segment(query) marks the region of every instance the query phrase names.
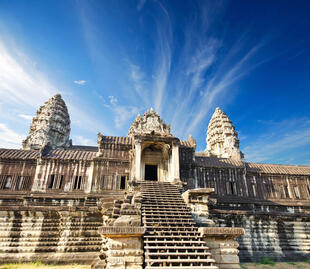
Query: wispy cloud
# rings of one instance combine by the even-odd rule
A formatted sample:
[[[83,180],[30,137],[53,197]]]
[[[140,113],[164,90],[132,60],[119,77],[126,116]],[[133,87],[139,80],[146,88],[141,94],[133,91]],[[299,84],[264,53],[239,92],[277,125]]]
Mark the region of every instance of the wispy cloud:
[[[32,120],[32,119],[34,116],[33,115],[19,114],[18,116],[21,118],[28,120]]]
[[[75,145],[82,145],[91,146],[95,146],[97,145],[96,142],[90,139],[84,137],[80,135],[78,135],[73,137],[73,141]]]
[[[34,107],[35,107],[41,104],[57,92],[55,87],[50,83],[43,73],[42,73],[36,68],[36,64],[29,58],[11,42],[9,45],[0,40],[0,91],[1,99],[10,104],[28,105]]]
[[[157,45],[158,43],[156,57],[155,65],[156,69],[154,77],[154,88],[153,95],[155,110],[160,114],[162,109],[165,103],[164,98],[164,94],[167,90],[166,86],[169,78],[171,66],[171,60],[172,54],[171,56],[172,34],[172,26],[169,14],[166,8],[159,1],[158,4],[162,12],[161,19],[157,21]]]
[[[19,148],[21,147],[21,143],[22,141],[25,137],[17,133],[9,128],[6,124],[0,123],[0,147],[3,148]]]
[[[306,148],[310,148],[310,119],[293,119],[276,122],[272,121],[259,123],[265,127],[266,131],[253,140],[249,141],[247,145],[242,149],[245,154],[246,160],[256,162],[269,162],[272,160],[283,163],[292,163],[296,160],[291,159],[291,154],[285,154],[289,151],[292,152],[298,149],[303,149],[307,152],[310,152]],[[309,159],[310,155],[309,153],[305,157]],[[301,153],[297,154],[301,156]]]
[[[80,85],[85,85],[86,84],[86,80],[75,80],[74,83]]]
[[[132,118],[133,116],[137,115],[139,111],[138,107],[134,106],[122,105],[119,104],[117,98],[114,96],[108,96],[109,100],[109,104],[108,106],[105,102],[104,105],[112,111],[114,115],[114,121],[115,125],[118,129],[122,129],[127,122],[128,124],[128,120]]]
[[[15,116],[25,119],[30,120],[32,116],[19,112],[24,111],[29,111],[29,107],[36,109],[54,95],[59,92],[51,81],[47,80],[47,75],[41,72],[36,62],[18,47],[16,46],[14,42],[9,40],[4,44],[4,37],[0,43],[0,84],[1,106],[4,107],[9,107],[13,105],[19,109]],[[65,100],[66,92],[61,92],[64,98],[68,107],[69,113],[73,124],[84,130],[91,131],[95,134],[100,130],[104,132],[112,134],[111,128],[105,125],[102,120],[98,120],[93,117],[79,108],[76,103],[71,103],[71,100]],[[9,122],[6,125],[10,128],[13,123]]]
[[[146,0],[139,0],[138,4],[137,5],[137,9],[138,11],[142,10],[142,9],[146,2]]]
[[[222,71],[220,66],[218,71],[207,81],[203,88],[200,101],[193,120],[189,126],[188,132],[192,132],[198,125],[201,121],[213,107],[218,98],[222,96],[228,91],[229,91],[232,84],[244,77],[249,71],[251,67],[247,66],[248,62],[251,58],[257,51],[261,45],[261,44],[255,46],[245,53],[235,64],[231,65],[227,65],[222,67],[226,71]]]
[[[149,104],[150,103],[147,89],[147,85],[145,73],[141,70],[140,66],[132,63],[129,63],[130,78],[134,85],[134,88],[137,94],[145,104]]]

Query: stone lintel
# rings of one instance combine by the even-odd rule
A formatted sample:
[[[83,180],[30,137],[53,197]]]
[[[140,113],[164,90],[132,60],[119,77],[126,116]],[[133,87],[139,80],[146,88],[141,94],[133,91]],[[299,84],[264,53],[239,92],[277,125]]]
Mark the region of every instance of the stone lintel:
[[[202,237],[206,238],[207,237],[226,238],[236,238],[240,237],[244,235],[244,230],[243,228],[233,227],[203,227],[199,228],[199,232],[200,232]]]
[[[192,189],[188,190],[189,194],[196,195],[210,194],[214,193],[215,189],[213,188],[198,188],[196,189]]]
[[[179,138],[175,137],[171,135],[172,136],[162,135],[154,135],[148,134],[150,135],[145,134],[141,135],[137,134],[138,135],[134,135],[134,139],[135,141],[137,140],[141,142],[141,143],[150,141],[151,142],[157,142],[172,143],[179,144],[180,141]]]
[[[139,237],[143,236],[145,232],[145,228],[143,227],[138,227],[122,226],[118,227],[112,226],[108,226],[106,227],[102,227],[99,229],[99,233],[100,233],[106,237],[112,238],[113,237]]]

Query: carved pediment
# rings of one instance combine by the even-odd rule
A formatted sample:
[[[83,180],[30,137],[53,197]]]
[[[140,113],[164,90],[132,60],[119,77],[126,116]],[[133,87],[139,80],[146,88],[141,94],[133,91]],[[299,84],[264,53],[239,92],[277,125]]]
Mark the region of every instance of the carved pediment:
[[[140,135],[152,135],[169,136],[173,136],[170,132],[170,125],[166,125],[161,119],[159,115],[151,108],[151,109],[146,111],[142,117],[139,113],[137,117],[130,127],[127,136]]]

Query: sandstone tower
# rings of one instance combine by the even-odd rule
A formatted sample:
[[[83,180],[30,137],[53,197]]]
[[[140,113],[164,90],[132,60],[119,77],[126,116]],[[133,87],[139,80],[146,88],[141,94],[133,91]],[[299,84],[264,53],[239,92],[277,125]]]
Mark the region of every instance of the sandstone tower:
[[[56,94],[46,102],[38,110],[36,115],[33,119],[30,128],[29,134],[27,138],[23,141],[22,145],[23,149],[33,149],[37,150],[48,144],[55,149],[62,149],[67,148],[71,146],[71,140],[69,139],[70,133],[70,118],[68,112],[67,107],[60,94]]]
[[[243,153],[239,149],[239,141],[237,131],[236,133],[235,128],[232,124],[232,122],[224,112],[218,107],[217,107],[209,123],[207,132],[207,136],[206,140],[207,144],[206,153],[210,156],[214,156],[220,158],[231,158],[241,160],[243,157]]]

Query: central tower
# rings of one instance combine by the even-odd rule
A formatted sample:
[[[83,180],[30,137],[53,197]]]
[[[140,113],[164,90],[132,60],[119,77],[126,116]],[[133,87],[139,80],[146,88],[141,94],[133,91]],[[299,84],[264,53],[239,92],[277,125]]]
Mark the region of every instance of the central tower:
[[[136,181],[147,180],[176,182],[180,182],[179,169],[179,146],[180,142],[179,139],[173,136],[170,131],[170,126],[165,124],[157,113],[152,108],[144,113],[142,117],[141,117],[140,113],[130,127],[127,136],[132,138],[131,171],[131,179]]]

